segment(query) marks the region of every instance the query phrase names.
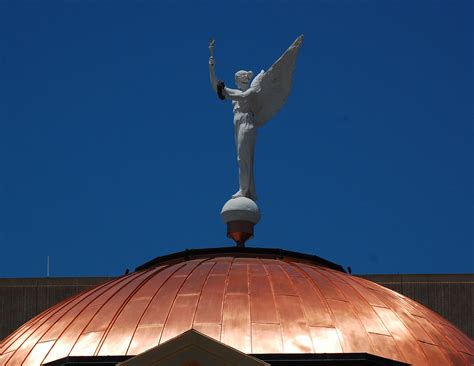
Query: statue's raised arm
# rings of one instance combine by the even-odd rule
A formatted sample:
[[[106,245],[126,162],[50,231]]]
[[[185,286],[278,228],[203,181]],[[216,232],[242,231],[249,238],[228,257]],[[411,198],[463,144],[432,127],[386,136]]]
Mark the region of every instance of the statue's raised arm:
[[[303,41],[303,35],[300,35],[283,54],[266,72],[262,70],[254,79],[251,84],[251,88],[255,90],[255,96],[251,100],[251,108],[253,112],[256,125],[261,127],[278,112],[284,104],[290,93],[291,89],[293,73],[299,49]]]
[[[217,80],[215,73],[215,66],[214,53],[215,41],[212,37],[209,42],[209,52],[210,50],[209,67],[210,79],[211,85],[213,89],[217,94],[220,99],[225,100],[224,91],[225,86],[223,81],[219,80]]]
[[[214,53],[215,41],[212,37],[209,41],[209,49],[210,53],[209,64],[210,82],[212,87],[215,92],[217,91],[217,81],[215,73],[215,66]]]

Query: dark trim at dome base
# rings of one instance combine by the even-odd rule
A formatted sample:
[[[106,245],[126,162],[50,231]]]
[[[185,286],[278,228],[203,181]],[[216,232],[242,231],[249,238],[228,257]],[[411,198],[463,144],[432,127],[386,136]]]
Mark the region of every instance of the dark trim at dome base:
[[[331,366],[407,366],[408,364],[402,362],[396,361],[365,353],[333,353],[331,354],[252,354],[252,356],[270,364],[272,366]],[[135,356],[71,356],[44,364],[44,366],[114,366]]]
[[[171,264],[193,259],[219,257],[228,255],[233,257],[237,257],[282,259],[287,258],[298,259],[299,261],[306,262],[323,266],[342,272],[346,272],[342,266],[315,255],[311,255],[287,250],[272,248],[242,247],[220,247],[218,248],[188,249],[187,250],[157,257],[137,267],[135,271],[144,270],[156,266],[166,264]]]
[[[114,366],[119,363],[128,360],[134,356],[69,356],[54,361],[43,364],[45,366],[87,366],[91,365],[98,366]]]
[[[258,354],[253,356],[268,363],[273,366],[295,366],[299,365],[336,366],[404,366],[409,364],[381,357],[366,353],[349,353],[305,354],[299,353],[297,354]]]

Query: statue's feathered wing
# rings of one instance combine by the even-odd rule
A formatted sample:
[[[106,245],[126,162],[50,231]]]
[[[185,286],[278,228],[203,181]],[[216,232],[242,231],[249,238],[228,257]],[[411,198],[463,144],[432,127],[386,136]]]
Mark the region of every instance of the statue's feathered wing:
[[[263,70],[252,80],[251,87],[256,91],[251,99],[251,108],[253,112],[256,125],[260,127],[273,117],[282,107],[289,95],[291,88],[293,73],[298,52],[303,40],[303,36],[301,34],[275,63],[265,73]]]

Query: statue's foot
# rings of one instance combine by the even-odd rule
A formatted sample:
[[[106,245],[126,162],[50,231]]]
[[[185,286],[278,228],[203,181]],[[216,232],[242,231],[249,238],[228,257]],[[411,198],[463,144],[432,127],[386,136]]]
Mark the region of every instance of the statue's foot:
[[[232,199],[234,199],[240,197],[246,197],[256,202],[257,198],[258,197],[254,194],[247,194],[241,193],[243,192],[239,190],[234,194],[232,195]]]
[[[240,190],[238,191],[234,194],[233,193],[232,198],[244,197],[244,195]]]

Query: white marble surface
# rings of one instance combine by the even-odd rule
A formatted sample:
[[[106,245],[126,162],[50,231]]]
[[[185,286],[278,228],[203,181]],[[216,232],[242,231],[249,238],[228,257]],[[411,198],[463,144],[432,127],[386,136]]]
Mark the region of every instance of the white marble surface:
[[[235,82],[238,89],[233,89],[225,87],[223,93],[226,99],[232,100],[234,117],[234,135],[237,152],[237,158],[239,169],[239,190],[232,196],[233,198],[244,197],[256,201],[257,197],[254,180],[254,153],[258,127],[262,126],[278,112],[284,104],[291,90],[292,78],[298,52],[304,37],[301,34],[283,54],[266,72],[262,70],[250,83],[253,77],[253,71],[240,70],[235,75]],[[215,43],[212,39],[209,45],[211,55],[209,61],[209,67],[211,86],[216,92],[218,82],[216,78],[214,52]]]

